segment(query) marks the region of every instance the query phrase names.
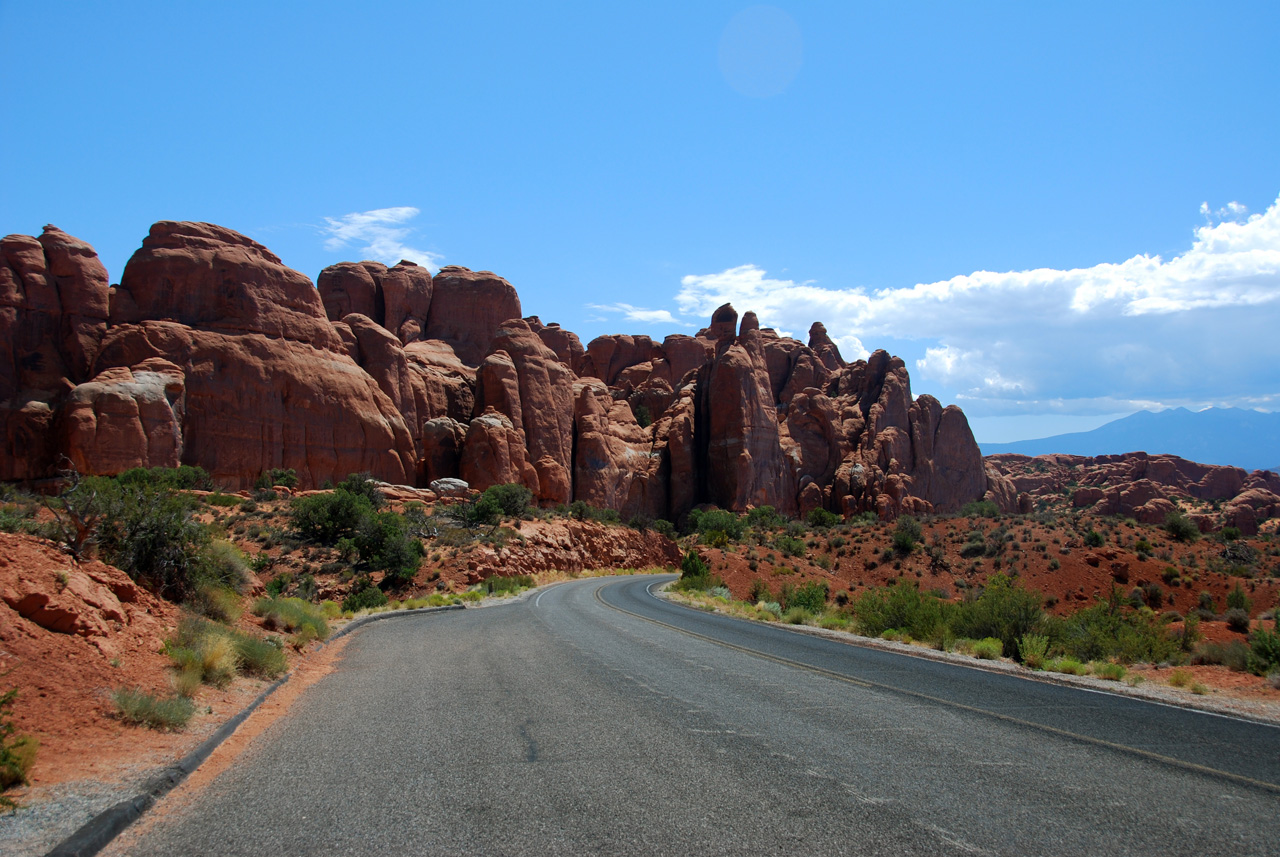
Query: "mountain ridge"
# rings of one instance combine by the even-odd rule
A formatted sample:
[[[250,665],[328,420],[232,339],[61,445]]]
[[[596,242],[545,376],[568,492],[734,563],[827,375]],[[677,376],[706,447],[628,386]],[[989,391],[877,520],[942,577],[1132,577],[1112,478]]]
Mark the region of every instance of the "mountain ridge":
[[[1006,443],[978,443],[984,456],[1011,453],[1033,456],[1057,453],[1089,457],[1142,451],[1153,455],[1167,454],[1202,463],[1237,466],[1249,470],[1276,470],[1280,459],[1280,414],[1233,408],[1210,408],[1195,413],[1183,407],[1159,411],[1142,411],[1105,424],[1091,431],[1070,433]]]

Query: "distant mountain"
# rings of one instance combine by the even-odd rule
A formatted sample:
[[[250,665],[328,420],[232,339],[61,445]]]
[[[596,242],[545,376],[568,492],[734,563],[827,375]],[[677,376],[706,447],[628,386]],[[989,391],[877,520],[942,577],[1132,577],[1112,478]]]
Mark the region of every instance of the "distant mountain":
[[[984,455],[1014,453],[1032,456],[1055,453],[1094,456],[1138,451],[1171,454],[1202,463],[1239,466],[1248,470],[1263,469],[1276,470],[1280,463],[1280,414],[1240,409],[1209,409],[1198,412],[1177,408],[1157,412],[1141,411],[1090,431],[1008,443],[979,443]]]

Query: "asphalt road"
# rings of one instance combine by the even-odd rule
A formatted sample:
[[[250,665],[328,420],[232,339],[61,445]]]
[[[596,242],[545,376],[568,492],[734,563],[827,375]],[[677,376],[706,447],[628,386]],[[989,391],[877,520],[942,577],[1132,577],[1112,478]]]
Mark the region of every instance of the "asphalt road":
[[[1062,854],[1280,855],[1280,729],[867,649],[689,610],[657,600],[645,591],[658,577],[587,579],[556,586],[517,603],[376,622],[354,635],[336,671],[314,686],[188,809],[170,812],[127,852],[138,855],[477,854]]]

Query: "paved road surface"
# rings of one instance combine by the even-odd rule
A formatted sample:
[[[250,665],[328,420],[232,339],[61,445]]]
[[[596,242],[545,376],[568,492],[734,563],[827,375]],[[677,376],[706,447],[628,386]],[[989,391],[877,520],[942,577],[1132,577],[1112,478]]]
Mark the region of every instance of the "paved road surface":
[[[659,577],[587,579],[554,587],[515,604],[376,622],[354,635],[337,670],[316,685],[186,812],[171,814],[128,852],[141,855],[505,854],[1047,854],[1280,855],[1280,729],[891,654],[709,615],[657,601],[645,589]]]

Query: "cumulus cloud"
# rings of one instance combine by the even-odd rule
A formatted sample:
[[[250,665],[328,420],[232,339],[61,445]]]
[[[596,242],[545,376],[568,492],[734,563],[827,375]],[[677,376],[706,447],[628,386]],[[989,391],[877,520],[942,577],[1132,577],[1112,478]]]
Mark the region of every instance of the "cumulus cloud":
[[[635,306],[625,303],[617,303],[608,305],[588,304],[588,308],[596,310],[601,313],[620,314],[627,320],[639,323],[673,325],[687,327],[694,327],[692,323],[675,317],[669,310],[651,309]],[[605,317],[600,317],[592,320],[604,321]]]
[[[877,290],[829,288],[812,283],[773,278],[755,265],[743,265],[714,274],[685,276],[675,299],[682,314],[707,318],[718,305],[731,301],[739,311],[755,310],[762,323],[790,336],[807,330],[811,321],[822,320],[849,358],[867,353],[862,344],[888,339],[918,347],[913,361],[917,376],[983,414],[1041,412],[1106,413],[1164,405],[1260,407],[1280,395],[1280,338],[1273,333],[1280,318],[1280,199],[1264,213],[1251,215],[1236,202],[1214,211],[1202,205],[1208,223],[1194,229],[1190,248],[1169,259],[1143,254],[1121,262],[1068,270],[980,271],[937,282]]]
[[[416,207],[386,208],[348,214],[338,218],[325,217],[326,225],[322,231],[328,236],[325,242],[325,250],[336,251],[354,245],[367,257],[391,266],[403,259],[414,262],[436,272],[443,257],[433,252],[414,248],[405,243],[412,233],[411,229],[403,225],[421,213]]]

